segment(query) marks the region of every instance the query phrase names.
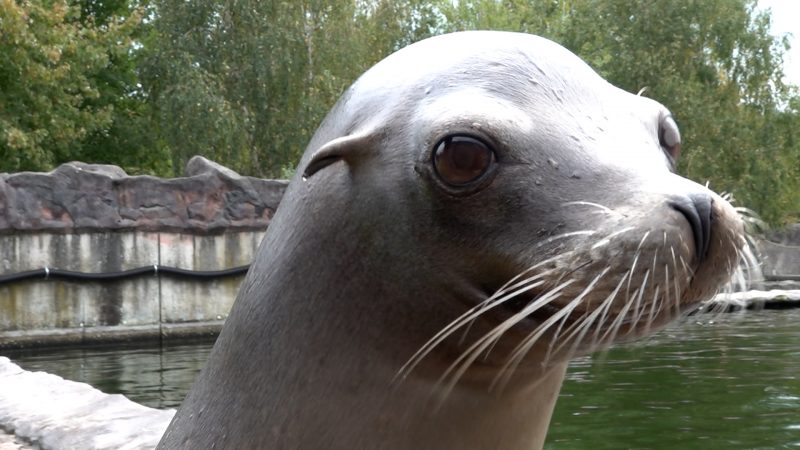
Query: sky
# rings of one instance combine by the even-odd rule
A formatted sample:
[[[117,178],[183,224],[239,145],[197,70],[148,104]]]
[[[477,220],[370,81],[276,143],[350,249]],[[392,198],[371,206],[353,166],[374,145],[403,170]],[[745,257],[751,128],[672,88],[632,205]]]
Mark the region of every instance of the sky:
[[[784,67],[785,81],[800,87],[800,1],[794,0],[758,0],[758,7],[761,9],[771,9],[772,13],[772,33],[775,35],[781,35],[786,33],[790,33],[789,39],[792,47],[785,56],[784,61]]]

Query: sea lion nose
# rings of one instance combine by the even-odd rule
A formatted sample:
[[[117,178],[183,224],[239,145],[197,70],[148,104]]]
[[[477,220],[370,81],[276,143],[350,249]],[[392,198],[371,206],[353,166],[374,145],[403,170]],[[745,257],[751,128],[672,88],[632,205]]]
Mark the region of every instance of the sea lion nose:
[[[691,227],[694,239],[696,260],[698,264],[703,261],[707,254],[710,242],[711,226],[712,197],[704,193],[693,193],[685,196],[675,197],[670,200],[670,205],[676,210],[684,215]]]

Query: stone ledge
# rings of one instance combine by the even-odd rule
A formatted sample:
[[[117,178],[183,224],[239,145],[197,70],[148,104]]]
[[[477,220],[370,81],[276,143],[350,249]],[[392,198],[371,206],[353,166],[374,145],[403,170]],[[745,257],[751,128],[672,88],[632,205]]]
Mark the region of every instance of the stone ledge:
[[[45,329],[22,331],[12,331],[0,332],[0,349],[14,349],[38,347],[72,346],[76,345],[154,341],[161,339],[170,340],[185,340],[216,337],[221,331],[224,321],[214,321],[171,323],[150,325],[128,326],[124,325],[61,329]]]
[[[149,408],[134,402],[119,394],[108,395],[87,384],[70,381],[49,373],[25,371],[5,357],[0,357],[0,427],[38,448],[48,450],[82,449],[86,450],[115,449],[142,450],[154,448],[175,413],[175,409],[163,410]]]
[[[150,176],[129,176],[118,166],[73,162],[65,164],[48,173],[25,172],[10,174],[0,173],[0,234],[43,231],[68,233],[121,230],[189,232],[202,234],[245,229],[265,229],[280,201],[288,182],[284,180],[268,180],[244,176],[200,156],[195,156],[187,164],[185,178],[164,179]]]
[[[707,309],[714,311],[736,311],[746,309],[750,310],[769,309],[783,309],[800,308],[800,290],[788,290],[774,289],[772,290],[753,290],[738,292],[718,294],[708,304]]]

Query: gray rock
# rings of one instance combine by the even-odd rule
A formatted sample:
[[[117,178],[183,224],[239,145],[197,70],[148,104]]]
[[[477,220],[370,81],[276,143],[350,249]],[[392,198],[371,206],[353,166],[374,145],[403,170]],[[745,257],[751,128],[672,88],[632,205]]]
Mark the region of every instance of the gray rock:
[[[288,182],[280,180],[268,180],[244,176],[200,156],[194,156],[186,166],[187,177],[165,179],[148,176],[130,176],[117,166],[73,162],[65,164],[48,173],[25,172],[10,174],[0,174],[0,235],[22,231],[71,232],[101,232],[123,230],[154,231],[170,231],[204,234],[240,229],[261,230],[266,228],[282,196]]]

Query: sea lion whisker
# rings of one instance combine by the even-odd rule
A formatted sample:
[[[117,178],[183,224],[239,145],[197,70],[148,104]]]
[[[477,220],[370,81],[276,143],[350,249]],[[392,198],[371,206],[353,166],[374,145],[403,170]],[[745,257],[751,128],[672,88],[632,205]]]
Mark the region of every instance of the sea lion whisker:
[[[511,286],[500,288],[491,296],[479,304],[471,308],[465,313],[454,320],[446,327],[442,331],[452,328],[451,333],[466,324],[459,341],[459,345],[463,344],[475,320],[485,312],[500,304],[510,300],[519,295],[540,286],[545,282],[533,282],[541,279],[555,271],[555,269],[549,269],[520,281]]]
[[[605,314],[608,310],[625,283],[626,279],[632,273],[628,272],[620,279],[613,291],[604,299],[600,306],[593,311],[579,322],[576,322],[577,327],[562,339],[562,343],[555,349],[554,354],[558,354],[565,344],[572,340],[572,345],[567,354],[569,355],[574,354],[581,343],[586,334],[591,328],[592,323],[599,319],[597,329],[598,331],[601,325],[605,320]],[[578,330],[582,330],[573,341],[572,337]]]
[[[512,350],[511,354],[490,387],[492,391],[497,385],[497,381],[501,379],[500,386],[501,390],[522,359],[530,350],[535,343],[547,330],[557,322],[560,323],[543,362],[548,362],[552,344],[557,338],[558,334],[571,313],[594,288],[601,279],[609,272],[611,268],[607,267],[590,282],[577,297],[572,300],[538,326]]]
[[[549,264],[560,259],[565,259],[574,253],[574,251],[564,252],[541,261],[525,269],[507,281],[481,304],[486,304],[496,297],[503,294],[508,291],[516,289],[534,279],[537,279],[554,271],[554,269],[550,269],[536,274],[523,280],[518,281],[529,273],[544,265]],[[566,233],[547,239],[551,241],[561,238],[573,235],[590,234],[595,232],[579,231],[581,232]],[[534,248],[540,246],[536,245]]]
[[[526,274],[541,266],[575,253],[575,251],[570,251],[565,253],[561,253],[532,265],[513,277],[497,290],[502,290]],[[530,249],[536,249],[561,239],[571,237],[584,235],[589,236],[597,232],[593,230],[581,230],[579,231],[568,232],[553,236],[547,238],[534,244]]]
[[[674,306],[679,312],[680,308],[680,299],[681,293],[678,281],[678,267],[676,261],[673,259],[672,270],[672,276],[670,279],[670,273],[669,268],[665,263],[665,276],[664,281],[666,292],[664,301],[666,308],[671,308]],[[672,285],[672,289],[670,291],[670,285]]]
[[[760,277],[761,275],[761,268],[760,270],[761,263],[757,259],[750,246],[746,246],[740,250],[741,258],[739,260],[743,262],[745,269],[745,276],[746,276],[744,288],[746,289],[754,280],[753,276]]]
[[[625,293],[625,301],[627,302],[630,297],[630,290],[633,276],[632,276],[634,272],[639,259],[640,253],[637,251],[634,256],[631,266],[628,270],[628,272],[631,276],[627,278],[627,283]]]
[[[629,322],[630,326],[628,332],[629,334],[636,326],[636,322],[632,322],[630,319],[630,315],[635,311],[635,308],[642,304],[642,298],[646,290],[647,282],[651,275],[649,270],[645,272],[644,281],[641,286],[636,289],[638,292],[633,302],[629,302],[624,305],[619,313],[617,313],[617,318],[612,322],[611,327],[606,333],[612,331],[607,343],[611,344],[618,334],[620,329],[625,322]],[[604,338],[600,338],[601,343]]]
[[[617,293],[613,297],[609,296],[601,305],[598,309],[599,313],[599,316],[591,342],[593,346],[599,344],[600,333],[607,320]],[[625,274],[620,281],[620,285],[625,284],[626,286],[625,298],[624,302],[628,304],[629,300],[630,278],[632,278],[634,273],[633,269],[631,267]]]
[[[567,341],[575,334],[576,330],[582,327],[588,319],[595,311],[589,309],[585,309],[583,314],[571,321],[571,323],[567,327],[563,329],[564,334],[562,339],[558,339],[563,328],[560,327],[555,334],[554,338],[548,346],[548,350],[543,361],[545,365],[552,356],[557,354],[557,351],[563,348],[563,344],[557,347],[555,345],[557,341]],[[565,317],[564,321],[566,321]]]
[[[747,229],[751,227],[757,230],[762,229],[768,228],[767,224],[760,217],[758,213],[753,210],[749,208],[738,206],[732,207],[737,214],[739,218],[744,224]]]
[[[609,244],[612,240],[615,237],[626,232],[636,229],[636,227],[626,227],[609,234],[591,246],[591,251],[601,247]]]
[[[642,333],[646,335],[650,334],[651,327],[654,322],[656,315],[656,309],[661,313],[662,307],[658,303],[665,303],[659,296],[660,285],[658,283],[655,287],[648,316],[645,322],[644,333]],[[664,289],[668,291],[669,282]],[[668,299],[668,294],[665,293],[664,297]]]
[[[436,384],[438,386],[444,386],[442,393],[442,401],[450,393],[455,385],[467,370],[484,351],[488,347],[492,344],[496,336],[504,334],[508,330],[540,307],[550,302],[559,297],[564,289],[575,282],[577,280],[571,279],[557,286],[531,303],[521,311],[510,318],[497,325],[494,329],[478,339],[456,358],[440,377]],[[443,382],[449,378],[449,382],[445,383]]]
[[[753,248],[755,248],[755,245],[752,241],[752,237],[748,236],[747,238],[743,239],[742,245],[737,249],[740,258],[749,272],[758,271],[760,266],[762,265],[758,259],[753,252]]]
[[[532,266],[527,268],[506,282],[492,294],[490,298],[503,294],[508,291],[516,289],[520,286],[525,284],[534,279],[540,278],[544,274],[550,274],[554,269],[549,269],[545,271],[537,273],[527,278],[521,279],[526,275],[542,266],[561,259],[565,259],[567,256],[572,254],[574,252],[567,252],[569,253],[560,254],[546,259]],[[488,298],[484,303],[489,301]]]
[[[744,291],[747,284],[746,271],[743,260],[743,255],[741,249],[736,249],[736,255],[735,260],[730,260],[726,266],[729,272],[732,274],[728,282],[722,287],[722,294],[731,294],[737,288]]]
[[[676,274],[677,272],[677,260],[675,251],[674,246],[671,245],[670,247],[671,259],[672,257],[673,266],[676,270]]]
[[[557,336],[571,313],[596,286],[610,271],[612,267],[608,266],[592,279],[592,280],[579,294],[558,312],[552,315],[536,328],[524,339],[518,344],[512,352],[511,358],[515,358],[520,351],[523,355],[527,352],[540,336],[560,318],[560,322],[555,334]]]
[[[626,290],[626,294],[625,298],[626,304],[629,300],[630,296],[629,296],[631,284],[633,278],[632,273],[634,272],[640,256],[641,254],[641,250],[647,238],[651,233],[648,229],[644,234],[636,248],[633,260],[629,271],[632,275],[628,279]]]
[[[405,379],[413,369],[434,348],[460,328],[467,326],[459,341],[462,345],[473,322],[476,318],[497,306],[519,295],[544,284],[542,281],[537,281],[555,271],[555,269],[549,269],[522,280],[519,279],[533,270],[562,258],[573,252],[569,252],[546,259],[524,270],[509,280],[491,296],[479,304],[471,308],[441,330],[424,344],[398,371],[393,380],[395,382]],[[592,232],[580,231],[582,232],[566,233],[558,236],[591,234]]]
[[[608,235],[604,238],[609,240],[620,235],[629,231],[631,231],[637,229],[637,227],[633,226],[627,226],[613,232]]]
[[[612,304],[613,306],[613,301],[611,302],[603,302],[598,309],[600,311],[599,315],[592,338],[592,346],[598,345],[600,341],[600,334],[603,330],[603,325],[609,320]],[[625,299],[623,304],[630,304],[630,292],[628,292],[626,286]],[[628,271],[627,275],[631,278],[633,277],[633,271]],[[634,290],[633,295],[635,298],[636,294],[636,290]],[[628,280],[627,286],[630,286],[630,280]]]
[[[592,347],[601,348],[606,348],[612,344],[617,334],[617,327],[621,325],[627,312],[625,309],[631,303],[626,301],[623,308],[624,312],[619,312],[612,320],[611,316],[605,315],[596,330],[592,342]],[[637,287],[633,293],[633,297],[640,295],[641,288]],[[606,326],[606,321],[611,319],[610,325]],[[605,333],[600,334],[605,329]]]
[[[547,352],[545,355],[544,362],[549,361],[550,357],[553,353],[553,347],[561,334],[562,330],[567,333],[580,326],[590,314],[589,309],[585,309],[582,315],[576,319],[572,320],[569,326],[565,330],[563,327],[569,317],[566,315],[559,325],[550,342],[550,345],[547,346]],[[581,293],[576,300],[579,301],[587,294],[592,291],[604,276],[611,271],[612,266],[607,266],[601,272]]]
[[[486,355],[488,355],[505,332],[504,330],[502,333],[498,333],[491,337],[492,343],[490,347],[488,347]],[[531,310],[526,316],[531,314],[536,311],[540,307],[545,305],[543,304]],[[550,292],[545,292],[536,297],[533,301],[537,300],[540,297],[546,296]],[[564,275],[561,275],[558,280],[559,283],[564,277]],[[530,307],[530,302],[525,308]],[[514,320],[514,317],[510,318]],[[511,319],[506,319],[509,320]]]
[[[679,255],[679,259],[684,270],[688,278],[693,278],[694,276],[694,271],[686,262],[682,255]]]
[[[612,209],[597,203],[586,201],[569,201],[571,202],[566,202],[561,205],[566,206],[577,206],[575,205],[584,206],[589,206],[594,207],[600,210],[600,212],[621,217],[622,215]]]
[[[743,273],[741,275],[743,279],[740,285],[740,290],[747,290],[750,284],[754,281],[754,277],[759,278],[761,277],[761,263],[753,252],[754,245],[749,242],[753,237],[748,236],[743,239],[743,245],[737,249],[738,255],[737,262],[739,262],[739,267]]]
[[[642,308],[640,303],[642,296],[639,296],[634,303],[633,312],[636,313],[636,317],[632,322],[637,324],[647,308]],[[654,280],[656,271],[657,261],[659,250],[655,249],[654,251],[652,269],[650,273],[654,274],[653,275]],[[646,283],[646,279],[643,285],[643,290]]]
[[[680,294],[680,290],[678,284],[678,262],[675,251],[674,246],[670,246],[670,250],[673,270],[673,274],[674,276],[672,280],[674,298],[674,302],[677,306],[679,304]],[[668,303],[668,307],[671,307],[670,297],[668,293],[666,297],[666,302]],[[670,283],[669,279],[665,279],[665,283],[668,289]]]
[[[584,268],[593,263],[595,261],[589,260],[561,274],[557,280],[557,282],[559,282],[563,279],[574,274],[575,273],[579,270]]]
[[[522,287],[515,291],[501,294],[497,297],[493,296],[480,304],[473,307],[450,323],[430,339],[403,365],[395,376],[394,381],[405,379],[417,364],[434,348],[460,328],[491,309],[520,294],[531,290],[543,285],[546,282],[540,280]]]
[[[542,323],[513,350],[511,355],[499,371],[497,375],[490,385],[489,390],[494,391],[498,388],[501,392],[521,361],[530,349],[541,336],[554,324],[568,317],[569,315],[580,302],[580,299],[574,299]],[[548,360],[546,357],[541,364],[547,365]]]
[[[547,291],[538,295],[528,304],[519,311],[515,313],[478,339],[470,347],[475,347],[476,342],[491,342],[492,346],[504,333],[531,314],[547,304],[557,298],[565,288],[577,280],[569,280],[559,284]],[[519,295],[516,292],[508,295],[509,299],[513,296]],[[464,353],[469,353],[471,349],[467,349]]]
[[[636,250],[637,252],[640,251],[647,238],[648,238],[651,233],[651,231],[649,230],[645,232],[638,245],[637,246]]]
[[[584,235],[588,236],[596,233],[598,231],[586,229],[588,230],[583,230],[567,232],[557,235],[549,237],[544,240],[537,242],[534,246],[530,247],[534,249],[564,238]]]
[[[634,294],[635,299],[633,302],[627,301],[623,306],[621,311],[617,313],[617,317],[616,317],[607,331],[601,337],[599,342],[602,342],[610,332],[609,342],[612,342],[617,335],[619,329],[624,322],[630,308],[633,303],[640,304],[651,273],[650,269],[647,269],[643,278],[642,285],[637,288]]]

